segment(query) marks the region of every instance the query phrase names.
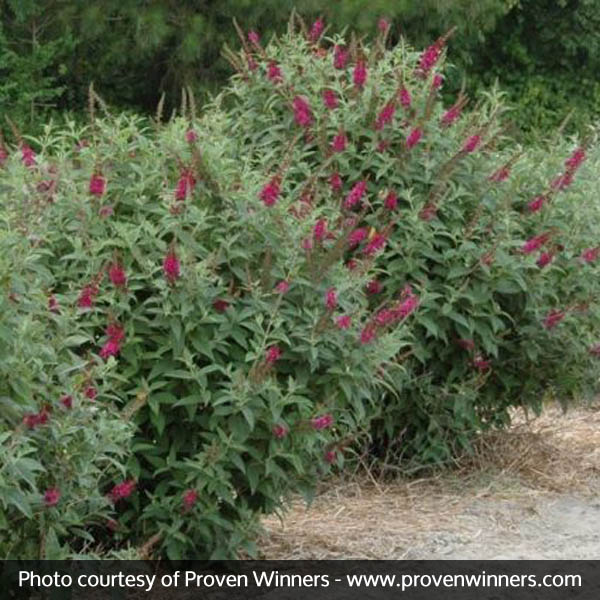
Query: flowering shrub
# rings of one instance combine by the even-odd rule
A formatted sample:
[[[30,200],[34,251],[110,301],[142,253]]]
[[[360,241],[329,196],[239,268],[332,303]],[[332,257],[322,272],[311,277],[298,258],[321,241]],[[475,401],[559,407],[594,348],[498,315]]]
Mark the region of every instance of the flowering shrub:
[[[372,424],[373,452],[387,460],[413,456],[418,463],[445,460],[461,447],[468,447],[471,435],[484,427],[507,424],[509,406],[528,406],[538,410],[547,391],[565,402],[597,383],[598,289],[597,171],[599,163],[595,132],[580,140],[553,139],[549,147],[522,150],[505,133],[502,122],[506,110],[500,92],[491,89],[472,110],[462,94],[449,106],[443,106],[440,96],[448,35],[418,53],[403,44],[386,50],[387,29],[382,28],[371,47],[337,37],[316,42],[305,35],[291,35],[266,47],[245,45],[242,54],[228,56],[239,73],[213,107],[228,106],[225,134],[236,141],[239,153],[269,180],[298,189],[296,195],[285,194],[285,207],[297,214],[300,221],[318,224],[322,211],[339,206],[339,217],[352,227],[343,256],[351,277],[359,281],[370,272],[367,290],[371,315],[360,335],[366,344],[407,305],[406,313],[412,312],[410,348],[395,357],[406,369],[394,371],[394,391],[386,389],[381,398],[383,413]],[[278,64],[280,76],[276,83],[265,76],[265,64]]]
[[[126,467],[103,470],[98,489],[109,521],[101,528],[83,512],[76,533],[62,527],[58,541],[76,535],[117,551],[128,542],[143,555],[164,554],[170,558],[225,557],[253,551],[252,538],[260,514],[278,509],[288,492],[310,494],[318,477],[343,461],[370,434],[373,451],[389,458],[399,452],[427,461],[443,459],[484,425],[505,423],[509,405],[539,405],[542,390],[552,387],[563,397],[579,390],[598,355],[594,309],[595,278],[586,276],[595,263],[591,165],[598,164],[591,137],[575,152],[561,141],[548,153],[521,155],[502,135],[498,119],[503,111],[496,93],[470,113],[463,97],[445,109],[438,101],[446,39],[419,54],[402,46],[386,51],[386,26],[371,49],[339,38],[324,41],[322,23],[265,47],[251,31],[240,54],[227,53],[239,73],[199,120],[192,113],[164,125],[124,116],[94,119],[88,129],[47,130],[43,137],[7,149],[0,173],[6,231],[20,231],[20,244],[7,244],[5,271],[36,314],[57,326],[39,329],[34,371],[26,369],[29,353],[16,353],[2,381],[15,403],[6,430],[33,438],[53,424],[56,410],[65,411],[75,432],[83,436],[88,412],[136,425],[129,445],[125,429],[115,428],[127,453]],[[46,510],[75,502],[77,491],[53,465],[61,458],[40,446],[31,446],[31,456],[52,475],[36,484]],[[28,291],[23,270],[27,265],[39,277],[38,292]],[[5,329],[14,340],[24,318],[18,314]],[[42,399],[59,394],[64,396],[51,414]],[[100,437],[98,465],[113,446]],[[18,389],[19,373],[30,389]],[[93,427],[109,435],[101,422]]]
[[[237,142],[223,136],[227,115],[211,114],[204,119],[175,121],[152,130],[137,118],[96,119],[88,130],[48,130],[43,138],[28,141],[35,152],[35,164],[24,165],[16,149],[10,148],[0,176],[9,227],[21,227],[25,247],[35,239],[36,268],[45,273],[44,293],[27,299],[52,322],[60,323],[65,340],[49,329],[47,339],[73,362],[64,369],[75,382],[63,392],[72,396],[73,408],[57,405],[55,412],[67,413],[72,427],[86,424],[80,410],[116,411],[137,427],[131,443],[122,445],[128,456],[126,468],[100,480],[104,509],[112,513],[102,529],[90,521],[79,527],[105,548],[119,549],[125,542],[147,553],[177,558],[234,556],[241,548],[252,553],[252,539],[261,513],[277,510],[286,494],[299,491],[309,496],[317,479],[334,465],[342,465],[354,442],[368,431],[370,421],[379,411],[377,389],[403,367],[393,364],[380,371],[410,340],[409,314],[398,306],[386,322],[373,323],[367,286],[372,273],[350,273],[342,260],[353,227],[333,204],[320,209],[318,223],[299,218],[290,199],[305,185],[258,171],[237,155]],[[55,508],[76,501],[59,473],[49,481],[46,506]],[[13,427],[31,412],[25,392],[19,396]],[[57,361],[51,356],[39,358],[40,377]],[[310,112],[298,102],[299,122],[308,123]],[[49,392],[40,384],[35,397],[46,398]],[[55,455],[44,458],[49,474]],[[36,425],[26,433],[47,431]]]
[[[0,297],[0,445],[0,557],[6,559],[19,557],[59,559],[78,554],[96,546],[114,513],[113,507],[106,495],[106,487],[124,474],[124,460],[132,433],[131,428],[111,406],[90,401],[85,394],[89,363],[72,351],[87,337],[68,314],[76,312],[64,305],[64,296],[51,293],[55,279],[44,263],[44,251],[36,234],[27,235],[26,219],[13,219],[8,206],[4,208],[13,228],[0,227],[0,279],[2,286]],[[102,372],[98,371],[98,386],[102,380]]]

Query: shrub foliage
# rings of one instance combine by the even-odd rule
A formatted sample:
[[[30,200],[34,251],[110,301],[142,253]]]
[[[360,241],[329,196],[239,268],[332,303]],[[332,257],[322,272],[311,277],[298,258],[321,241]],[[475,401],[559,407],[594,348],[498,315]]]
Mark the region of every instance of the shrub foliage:
[[[595,366],[597,323],[595,264],[598,257],[594,169],[597,164],[594,131],[578,142],[561,140],[558,134],[541,149],[522,150],[504,132],[502,94],[492,89],[470,111],[467,98],[460,93],[449,106],[442,103],[445,37],[419,54],[401,44],[392,51],[384,51],[388,30],[383,20],[378,41],[369,49],[336,37],[329,41],[327,50],[317,43],[318,25],[308,32],[308,40],[294,36],[264,49],[247,44],[246,61],[231,59],[240,72],[221,99],[230,109],[226,135],[237,140],[239,152],[267,177],[276,167],[282,180],[297,182],[299,192],[285,197],[287,203],[302,201],[302,191],[310,186],[314,200],[304,219],[315,222],[324,204],[338,204],[344,217],[350,218],[358,244],[348,244],[344,258],[354,277],[369,271],[375,279],[369,301],[373,321],[388,318],[387,309],[400,298],[407,283],[417,290],[421,301],[411,331],[413,338],[409,352],[400,354],[405,369],[396,372],[395,392],[384,394],[382,415],[372,429],[376,454],[417,457],[418,462],[446,460],[484,426],[507,424],[511,405],[539,408],[546,391],[563,400],[579,395],[596,383]],[[358,181],[367,184],[362,201],[348,209],[348,200]],[[310,119],[302,119],[298,101],[310,107]],[[291,145],[296,149],[293,161],[282,160]],[[331,191],[332,178],[340,178],[340,191]],[[380,240],[381,250],[370,252],[372,240]]]
[[[27,513],[5,494],[0,506],[28,518],[29,540],[48,538],[48,514],[56,515],[51,546],[66,555],[93,548],[137,548],[174,558],[232,556],[241,550],[249,552],[260,514],[279,509],[287,493],[310,495],[318,478],[366,446],[386,463],[407,455],[420,463],[445,460],[484,427],[507,423],[510,405],[539,406],[545,389],[565,400],[593,381],[596,279],[592,167],[597,163],[593,135],[577,144],[556,141],[548,153],[524,153],[502,134],[500,93],[493,91],[469,111],[462,95],[451,108],[441,104],[445,37],[421,53],[401,45],[387,50],[387,22],[372,47],[338,37],[324,39],[321,21],[309,28],[264,46],[252,31],[238,54],[227,53],[238,72],[227,89],[196,119],[194,106],[168,124],[112,115],[92,91],[90,127],[54,130],[6,149],[0,180],[4,195],[2,276],[6,283],[4,337],[11,339],[0,383],[8,410],[1,427],[24,458],[20,485],[38,503]],[[24,326],[31,342],[21,347],[17,332]],[[20,556],[32,555],[32,548],[18,546]],[[85,470],[77,461],[91,451]],[[57,508],[73,506],[73,517]]]

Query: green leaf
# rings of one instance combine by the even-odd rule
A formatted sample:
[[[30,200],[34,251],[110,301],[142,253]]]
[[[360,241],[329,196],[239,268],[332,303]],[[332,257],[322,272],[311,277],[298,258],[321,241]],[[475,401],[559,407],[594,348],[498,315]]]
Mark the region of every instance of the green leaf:
[[[44,559],[49,560],[60,560],[65,558],[64,554],[60,545],[54,528],[50,527],[47,532],[45,537],[44,554]]]
[[[17,488],[0,489],[0,498],[6,503],[15,507],[25,516],[29,519],[33,518],[31,506],[25,495]]]
[[[240,409],[249,426],[251,431],[254,429],[255,423],[255,417],[254,413],[250,407],[248,406],[244,406]]]
[[[63,341],[64,346],[69,347],[74,346],[78,346],[94,341],[88,336],[79,334],[75,334],[68,337]]]

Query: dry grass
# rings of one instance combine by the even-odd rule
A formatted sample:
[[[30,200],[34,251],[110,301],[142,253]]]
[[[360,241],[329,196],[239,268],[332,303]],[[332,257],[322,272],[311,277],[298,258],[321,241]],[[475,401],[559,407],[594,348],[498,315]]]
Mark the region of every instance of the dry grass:
[[[596,490],[600,473],[600,403],[592,406],[571,410],[565,415],[557,405],[546,409],[540,417],[527,421],[521,412],[514,415],[512,427],[506,431],[489,432],[477,442],[473,456],[462,458],[454,475],[464,481],[491,472],[501,484],[510,479],[515,480],[519,487],[539,492],[592,492]]]
[[[308,509],[300,499],[293,502],[282,520],[272,516],[264,520],[265,533],[259,543],[261,555],[269,559],[314,559],[337,558],[392,559],[412,558],[409,549],[426,544],[433,534],[474,535],[481,531],[482,516],[478,514],[477,502],[490,498],[516,506],[518,510],[501,510],[485,516],[486,522],[496,519],[508,521],[536,508],[534,499],[544,494],[598,492],[600,479],[600,405],[570,410],[565,416],[558,407],[548,408],[542,416],[527,422],[522,415],[515,414],[513,426],[508,431],[487,433],[476,442],[474,455],[459,460],[455,469],[416,480],[398,479],[391,483],[379,483],[366,472],[347,481],[341,479],[331,482]],[[510,531],[511,522],[497,523]]]

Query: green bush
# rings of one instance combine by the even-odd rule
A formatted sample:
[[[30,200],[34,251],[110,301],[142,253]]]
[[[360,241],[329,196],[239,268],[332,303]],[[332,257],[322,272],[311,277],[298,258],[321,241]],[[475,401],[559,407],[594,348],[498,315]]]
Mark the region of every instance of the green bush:
[[[45,136],[28,143],[40,151],[34,158],[28,148],[11,151],[1,174],[8,228],[18,224],[35,240],[40,267],[49,274],[45,284],[60,304],[60,318],[73,329],[68,343],[85,364],[77,373],[98,390],[94,405],[111,406],[132,417],[137,429],[128,451],[127,473],[104,490],[114,499],[118,531],[99,534],[98,543],[107,548],[126,540],[135,547],[158,548],[169,557],[230,557],[242,549],[250,553],[259,515],[279,508],[285,495],[299,491],[309,496],[318,478],[335,464],[343,465],[346,448],[367,431],[370,419],[378,412],[378,388],[395,372],[378,373],[378,368],[407,344],[410,333],[398,323],[371,345],[361,346],[348,322],[361,323],[369,303],[364,288],[369,275],[352,276],[339,260],[349,225],[340,222],[336,204],[320,208],[321,226],[294,216],[286,199],[298,191],[298,183],[258,172],[236,155],[236,143],[222,134],[227,114],[210,115],[191,130],[183,119],[153,132],[139,119],[124,116],[96,121],[88,131],[47,129]],[[40,369],[47,369],[49,359],[40,360]]]
[[[539,149],[518,147],[505,134],[502,123],[506,110],[497,89],[483,95],[473,110],[467,110],[461,95],[452,106],[443,106],[436,86],[444,76],[443,39],[419,54],[401,44],[392,51],[383,51],[386,32],[369,48],[335,37],[319,47],[296,35],[265,47],[245,48],[259,68],[247,70],[243,57],[229,57],[240,72],[219,101],[230,107],[224,136],[237,140],[237,152],[257,170],[268,172],[293,145],[295,156],[282,167],[286,181],[304,182],[314,190],[315,206],[309,218],[316,219],[323,206],[339,204],[357,181],[368,182],[362,210],[341,211],[344,216],[354,215],[357,232],[385,237],[384,249],[374,257],[364,254],[369,240],[345,252],[344,261],[357,261],[356,273],[374,269],[381,292],[370,297],[372,319],[387,318],[386,308],[401,300],[407,283],[417,290],[421,301],[411,329],[414,336],[409,352],[398,356],[406,370],[397,371],[396,391],[384,394],[382,415],[372,424],[373,453],[388,460],[412,457],[417,464],[447,460],[483,428],[507,424],[511,405],[539,409],[546,391],[564,401],[590,390],[598,381],[595,355],[589,352],[598,330],[596,253],[592,250],[587,263],[578,257],[587,249],[597,248],[597,154],[594,131],[581,143],[554,138]],[[293,104],[300,97],[312,108],[312,120],[297,143],[301,129],[294,120]],[[335,47],[346,48],[350,55],[344,69],[335,68]],[[329,192],[329,179],[335,173],[343,184],[338,196]],[[366,83],[360,84],[360,63],[366,67]],[[337,99],[324,106],[324,91]],[[560,324],[545,320],[555,310]],[[529,204],[542,195],[541,208]],[[558,173],[567,174],[558,190]]]
[[[107,487],[124,475],[123,458],[127,453],[132,429],[112,407],[85,399],[85,391],[90,386],[88,361],[72,351],[83,335],[62,304],[50,291],[55,278],[44,264],[48,252],[38,244],[38,239],[26,223],[34,224],[34,215],[9,215],[4,204],[0,240],[0,403],[2,414],[0,421],[0,555],[4,560],[18,557],[59,559],[85,552],[97,545],[97,532],[106,532],[113,516],[113,505],[106,497]],[[23,209],[29,195],[19,188],[17,203]],[[34,194],[28,198],[38,203],[46,200]],[[3,193],[11,188],[0,183]]]
[[[586,143],[587,160],[575,153],[566,172],[577,176],[573,185],[563,177],[561,192],[548,186],[575,146],[556,140],[548,152],[523,154],[503,136],[499,121],[504,109],[495,90],[471,112],[460,102],[448,114],[439,101],[444,39],[421,54],[402,44],[387,51],[385,22],[379,36],[372,48],[337,38],[321,41],[320,25],[262,47],[252,34],[241,53],[227,55],[240,73],[199,119],[179,119],[163,125],[124,115],[94,119],[88,129],[48,127],[44,135],[11,148],[0,173],[5,231],[20,231],[20,244],[6,247],[6,272],[10,274],[14,252],[33,257],[44,294],[24,294],[57,325],[41,331],[69,366],[38,349],[37,371],[25,377],[28,353],[17,354],[2,380],[14,404],[29,413],[33,398],[48,398],[48,373],[65,388],[65,367],[79,403],[101,405],[135,423],[126,472],[101,485],[115,514],[116,532],[87,523],[78,529],[92,535],[97,548],[121,550],[124,545],[173,558],[228,557],[254,550],[252,542],[260,514],[277,510],[290,492],[310,494],[318,478],[369,441],[373,452],[388,462],[403,454],[421,463],[444,460],[484,427],[506,423],[511,404],[539,407],[543,390],[551,388],[564,399],[594,379],[589,345],[597,325],[591,300],[596,296],[595,259],[593,167],[599,162],[591,137]],[[547,197],[542,209],[528,215],[527,204],[541,192]],[[530,255],[550,251],[554,260],[542,269]],[[12,373],[21,373],[31,390],[15,389]],[[11,284],[27,291],[22,272],[16,270]],[[577,258],[588,247],[589,264]],[[20,317],[6,330],[14,336]],[[7,425],[18,424],[17,410]]]

